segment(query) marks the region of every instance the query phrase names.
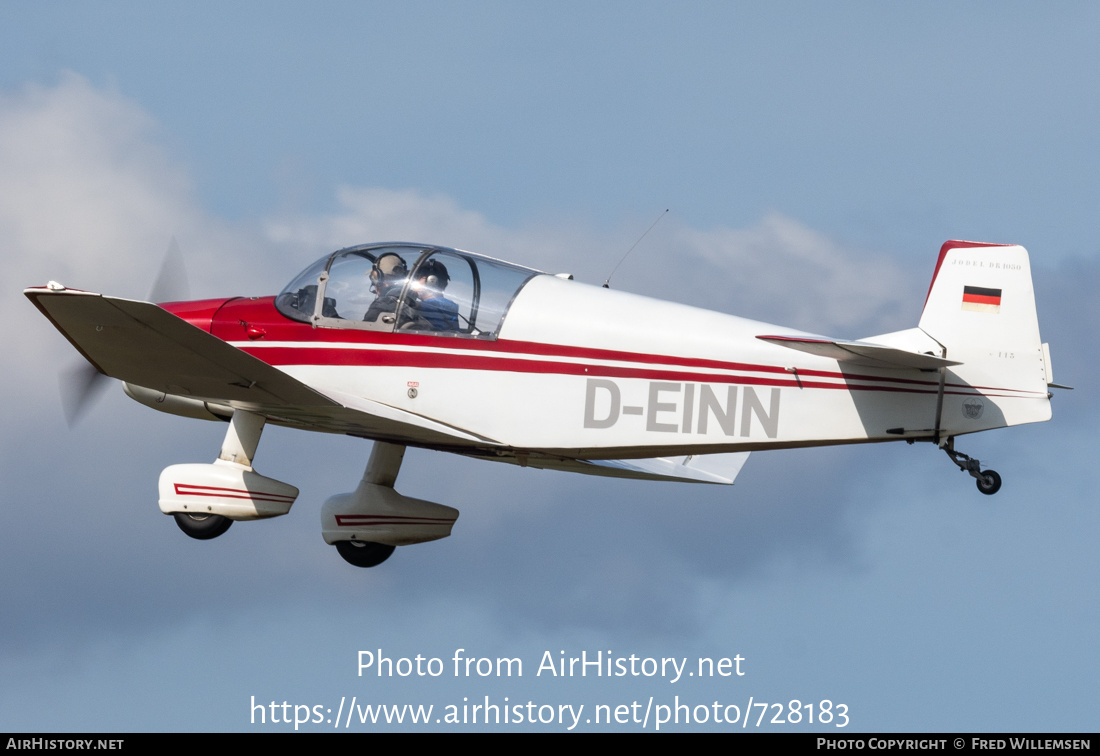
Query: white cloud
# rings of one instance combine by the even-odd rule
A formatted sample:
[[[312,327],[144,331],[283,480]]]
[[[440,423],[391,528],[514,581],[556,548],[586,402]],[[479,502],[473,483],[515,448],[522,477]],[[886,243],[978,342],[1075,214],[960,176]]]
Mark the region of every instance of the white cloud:
[[[74,285],[90,286],[123,285],[155,269],[172,233],[196,220],[185,171],[171,161],[157,144],[157,125],[142,109],[116,93],[97,89],[83,79],[69,73],[56,87],[29,86],[17,94],[0,97],[0,161],[6,168],[0,175],[0,240],[5,250],[3,264],[5,273],[28,285],[45,276],[70,278]]]
[[[342,186],[336,192],[339,212],[321,216],[286,219],[280,218],[269,220],[266,231],[272,240],[282,243],[294,243],[305,246],[322,246],[326,249],[334,249],[367,241],[402,240],[440,243],[439,238],[453,239],[448,246],[462,246],[458,240],[465,239],[476,244],[486,244],[503,233],[503,229],[493,226],[482,214],[460,208],[454,200],[442,195],[426,196],[410,190],[391,190],[379,188]]]
[[[741,229],[720,228],[704,231],[682,227],[676,237],[691,254],[723,273],[719,285],[728,288],[730,303],[745,302],[755,310],[784,324],[837,336],[866,336],[849,332],[853,327],[898,328],[916,325],[920,311],[901,312],[904,274],[896,262],[882,256],[875,258],[846,247],[793,219],[773,212],[752,227]]]
[[[234,228],[203,211],[196,199],[185,167],[163,148],[158,124],[141,107],[116,92],[97,88],[76,74],[65,74],[55,86],[29,85],[15,93],[0,94],[0,226],[0,275],[7,285],[6,295],[0,298],[0,316],[8,323],[26,323],[28,327],[7,329],[0,339],[5,355],[28,368],[6,378],[25,401],[5,411],[33,413],[33,407],[57,405],[55,374],[81,359],[19,293],[22,288],[55,280],[79,288],[135,298],[147,297],[173,235],[185,249],[194,296],[216,295],[221,279],[240,280],[245,277],[232,271],[247,264],[236,252],[259,234]]]

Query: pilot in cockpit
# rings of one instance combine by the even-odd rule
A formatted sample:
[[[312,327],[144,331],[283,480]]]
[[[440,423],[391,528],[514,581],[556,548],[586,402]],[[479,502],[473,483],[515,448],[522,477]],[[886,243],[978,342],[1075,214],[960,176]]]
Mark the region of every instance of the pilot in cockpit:
[[[364,316],[365,322],[376,322],[382,314],[394,314],[408,273],[407,265],[403,258],[391,251],[379,256],[369,272],[372,290],[376,293],[376,298],[369,306]],[[387,322],[393,322],[391,317]]]

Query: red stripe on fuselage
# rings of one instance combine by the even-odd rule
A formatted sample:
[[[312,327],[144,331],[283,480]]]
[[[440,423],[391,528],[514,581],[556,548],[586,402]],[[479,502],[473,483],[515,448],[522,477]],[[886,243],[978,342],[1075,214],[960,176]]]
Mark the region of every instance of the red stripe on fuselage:
[[[297,342],[304,348],[317,344],[376,346],[380,348],[435,348],[476,353],[547,357],[555,357],[570,361],[611,361],[698,368],[702,370],[725,370],[770,373],[786,377],[791,374],[783,367],[777,366],[614,350],[610,349],[510,340],[491,340],[423,334],[317,327],[290,320],[279,313],[274,306],[274,296],[255,299],[241,299],[230,301],[219,312],[212,333],[228,343],[243,342],[249,346],[263,347],[264,342]],[[799,376],[853,380],[863,380],[923,386],[938,386],[938,381],[887,377],[829,371],[799,369]],[[264,340],[254,342],[246,337],[247,325],[255,325],[268,331]],[[307,360],[268,364],[315,364]],[[249,352],[261,359],[269,361],[258,352]]]
[[[301,347],[261,347],[253,345],[242,346],[242,350],[274,366],[308,365],[313,366],[402,367],[586,376],[767,386],[933,394],[938,393],[938,383],[911,380],[869,377],[865,380],[886,381],[892,380],[924,385],[924,387],[859,385],[806,380],[800,376],[811,375],[810,371],[799,371],[799,379],[742,375],[734,376],[719,373],[678,371],[644,368],[523,359],[519,358],[409,351]],[[741,370],[758,370],[750,366],[742,366]],[[819,375],[831,375],[822,371],[811,371]],[[843,380],[843,374],[832,374]],[[974,389],[960,384],[959,388]],[[780,368],[774,370],[790,374]],[[949,391],[945,393],[969,393]]]
[[[274,308],[274,297],[232,300],[219,310],[211,333],[274,366],[313,365],[372,366],[377,365],[577,375],[640,377],[653,377],[665,380],[693,380],[696,375],[713,382],[816,388],[902,391],[912,393],[938,393],[939,381],[823,370],[798,369],[798,381],[786,368],[775,365],[756,364],[514,340],[490,340],[434,335],[316,327],[285,318]],[[1011,392],[1005,396],[1036,393],[1012,389],[949,383],[945,386],[956,389]],[[709,371],[757,372],[776,376],[771,378],[712,375]],[[262,341],[249,341],[245,329],[250,324],[264,328],[268,333]],[[640,363],[654,368],[614,367],[591,365],[592,361]],[[696,369],[691,373],[660,370],[657,366]],[[850,381],[875,382],[878,386],[849,386]],[[265,346],[265,342],[292,342],[295,346]],[[813,382],[806,378],[833,379],[842,383]],[[440,349],[461,354],[442,354],[423,350]],[[559,358],[551,361],[533,360],[529,357]]]

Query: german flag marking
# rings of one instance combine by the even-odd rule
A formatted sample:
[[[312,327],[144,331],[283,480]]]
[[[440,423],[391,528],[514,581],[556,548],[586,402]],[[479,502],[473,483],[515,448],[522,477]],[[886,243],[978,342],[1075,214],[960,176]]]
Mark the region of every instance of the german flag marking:
[[[971,286],[964,286],[961,309],[972,311],[982,312],[999,313],[1001,302],[1002,289],[996,289]]]

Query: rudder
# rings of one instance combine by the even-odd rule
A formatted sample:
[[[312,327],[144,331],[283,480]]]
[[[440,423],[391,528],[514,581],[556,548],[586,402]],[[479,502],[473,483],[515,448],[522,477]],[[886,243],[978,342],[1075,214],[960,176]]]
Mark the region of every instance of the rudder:
[[[1047,370],[1040,336],[1028,253],[1022,246],[979,243],[953,240],[943,244],[918,327],[946,348],[944,357],[964,363],[947,369],[938,427],[945,436],[1005,426],[1049,420],[1051,414],[1047,389]]]

